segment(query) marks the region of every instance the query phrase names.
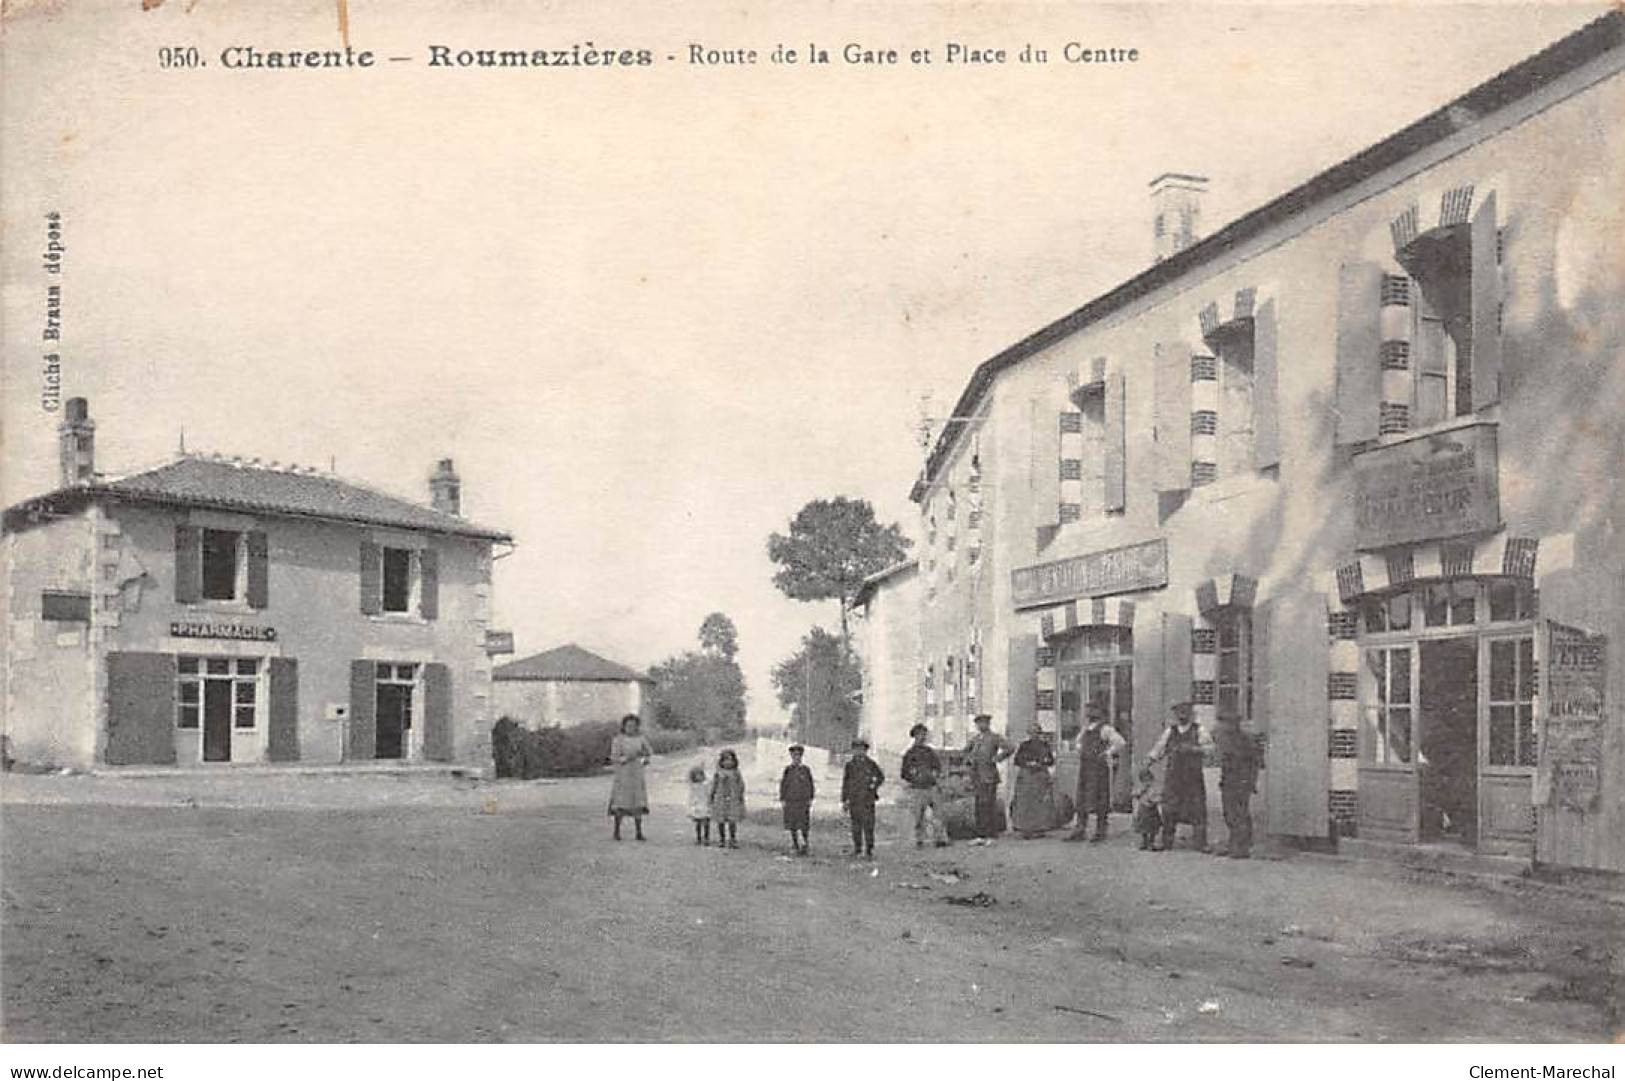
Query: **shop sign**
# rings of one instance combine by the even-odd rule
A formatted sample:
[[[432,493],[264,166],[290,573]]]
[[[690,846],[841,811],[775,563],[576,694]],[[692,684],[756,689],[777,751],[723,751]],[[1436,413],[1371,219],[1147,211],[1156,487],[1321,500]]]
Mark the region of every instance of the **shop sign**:
[[[276,640],[276,630],[272,627],[201,621],[175,621],[170,624],[170,635],[174,637],[205,639],[222,639],[243,641],[272,642]]]
[[[1012,570],[1012,590],[1014,606],[1020,608],[1053,603],[1080,597],[1098,597],[1166,586],[1168,578],[1167,540],[1159,538],[1142,543]]]
[[[1479,424],[1366,450],[1353,459],[1357,549],[1374,549],[1473,533],[1492,532],[1500,527],[1499,513],[1496,430],[1493,425]]]
[[[1547,659],[1548,699],[1537,788],[1537,802],[1558,806],[1583,814],[1596,810],[1601,795],[1604,733],[1607,638],[1548,620]]]
[[[514,635],[512,631],[486,630],[484,640],[484,651],[489,655],[511,654],[515,652]]]

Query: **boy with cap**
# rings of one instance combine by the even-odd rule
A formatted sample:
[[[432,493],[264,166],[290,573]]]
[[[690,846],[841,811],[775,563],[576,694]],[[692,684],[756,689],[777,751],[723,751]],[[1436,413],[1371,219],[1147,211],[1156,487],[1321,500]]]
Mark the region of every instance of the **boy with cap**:
[[[927,745],[929,730],[926,725],[917,723],[909,730],[914,743],[904,755],[900,767],[901,778],[908,786],[909,806],[913,821],[916,847],[924,847],[926,829],[925,825],[926,815],[930,813],[934,843],[938,848],[949,845],[937,800],[937,786],[941,768],[940,759],[934,750]]]
[[[783,806],[783,819],[785,827],[791,834],[793,849],[797,855],[805,855],[809,850],[810,807],[816,791],[810,768],[802,764],[804,747],[797,743],[789,748],[791,763],[785,769],[781,778],[779,797]]]
[[[861,737],[853,740],[851,745],[852,753],[844,769],[841,801],[850,818],[853,847],[852,856],[873,858],[875,823],[875,807],[878,797],[878,791],[885,779],[883,773],[875,762],[868,757],[869,742]]]

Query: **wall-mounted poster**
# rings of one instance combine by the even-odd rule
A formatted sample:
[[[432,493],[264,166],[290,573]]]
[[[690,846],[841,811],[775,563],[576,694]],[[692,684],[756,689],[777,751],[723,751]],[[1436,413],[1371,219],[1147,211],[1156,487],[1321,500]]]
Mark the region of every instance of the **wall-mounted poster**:
[[[1544,729],[1537,792],[1541,802],[1583,814],[1596,810],[1602,787],[1607,637],[1548,620],[1548,694],[1547,717]]]

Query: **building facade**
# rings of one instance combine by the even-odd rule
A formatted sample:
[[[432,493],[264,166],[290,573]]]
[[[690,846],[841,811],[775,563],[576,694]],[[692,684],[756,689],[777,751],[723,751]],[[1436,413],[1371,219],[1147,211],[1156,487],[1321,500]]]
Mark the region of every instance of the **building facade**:
[[[193,455],[113,481],[95,472],[92,425],[83,399],[73,399],[62,427],[63,487],[8,508],[4,520],[4,730],[12,755],[22,760],[67,766],[392,761],[484,762],[489,759],[490,665],[484,642],[490,618],[492,546],[512,543],[507,534],[468,523],[460,515],[460,484],[450,460],[442,460],[430,480],[432,506],[416,504],[315,471]]]
[[[854,626],[857,651],[865,670],[859,729],[870,741],[872,748],[901,755],[912,741],[908,731],[922,720],[916,689],[916,672],[920,669],[919,563],[911,558],[868,578],[854,597],[853,608],[863,616]]]
[[[1203,240],[1160,248],[1151,268],[982,364],[960,398],[913,495],[922,515],[916,709],[951,744],[982,708],[1013,732],[1035,721],[1065,745],[1089,702],[1101,702],[1142,761],[1175,701],[1192,700],[1203,723],[1234,712],[1265,747],[1264,815],[1276,835],[1450,842],[1564,866],[1625,871],[1625,657],[1625,438],[1625,266],[1617,257],[1625,161],[1625,15],[1615,12]],[[1181,177],[1180,204],[1199,195],[1199,178]]]
[[[507,716],[531,729],[579,724],[591,721],[618,720],[628,714],[638,715],[646,725],[651,719],[649,690],[653,679],[572,643],[498,666],[492,672],[495,716]]]

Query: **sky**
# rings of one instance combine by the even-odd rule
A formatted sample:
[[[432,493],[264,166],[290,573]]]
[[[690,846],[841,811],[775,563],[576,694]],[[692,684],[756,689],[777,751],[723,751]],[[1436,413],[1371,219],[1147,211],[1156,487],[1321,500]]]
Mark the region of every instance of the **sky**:
[[[1168,170],[1212,178],[1203,218],[1210,232],[1590,21],[1601,5],[788,4],[637,4],[445,2],[347,4],[350,46],[414,60],[341,71],[226,71],[222,48],[325,49],[341,45],[334,2],[160,4],[55,2],[10,3],[4,45],[3,502],[55,486],[57,416],[40,408],[46,212],[64,216],[62,393],[90,399],[100,469],[121,474],[167,461],[184,433],[187,448],[307,464],[420,500],[435,459],[455,458],[469,518],[512,531],[518,545],[496,565],[496,624],[514,630],[520,656],[572,641],[639,669],[695,645],[701,619],[719,609],[737,622],[754,724],[781,718],[767,674],[813,623],[837,626],[835,605],[791,602],[773,590],[766,540],[813,497],[859,496],[916,535],[908,491],[922,464],[920,417],[946,414],[981,361],[1144,268],[1150,261],[1149,179]],[[499,70],[429,68],[429,48],[556,48],[578,43],[653,50],[650,67]],[[1059,60],[1066,42],[1140,49],[1135,64],[1078,65]],[[979,68],[941,63],[947,42],[1009,50],[1011,62]],[[756,65],[690,66],[690,47],[759,50]],[[776,44],[829,48],[831,65],[772,65],[767,56]],[[898,65],[844,65],[843,44],[902,51]],[[197,46],[206,68],[161,69],[163,46]],[[1044,65],[1014,62],[1028,42],[1051,52]],[[915,48],[932,49],[930,66],[906,61]]]

